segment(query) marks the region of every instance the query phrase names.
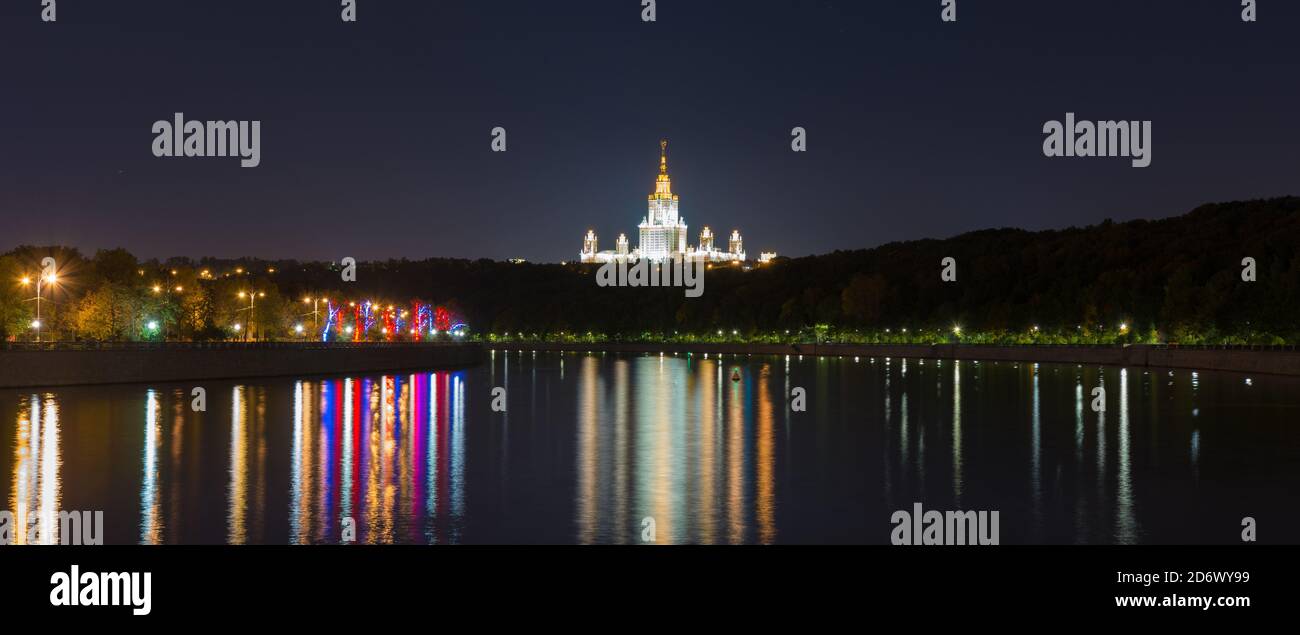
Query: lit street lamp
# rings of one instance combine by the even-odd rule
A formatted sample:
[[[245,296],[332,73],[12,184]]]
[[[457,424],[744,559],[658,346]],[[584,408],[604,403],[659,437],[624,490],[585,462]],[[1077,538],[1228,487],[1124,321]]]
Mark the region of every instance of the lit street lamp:
[[[241,291],[237,294],[240,299],[247,297],[249,301],[249,306],[236,312],[241,312],[245,310],[249,311],[249,329],[244,334],[244,341],[247,341],[255,325],[255,299],[259,297],[265,297],[265,293],[252,291],[246,292]],[[236,332],[240,332],[240,327],[237,323],[236,328]]]
[[[328,298],[318,297],[310,297],[303,300],[304,304],[308,304],[309,303],[313,305],[313,311],[309,313],[313,318],[313,332],[319,333],[318,317],[319,311],[318,303],[322,301],[328,302]]]
[[[177,285],[173,287],[166,289],[166,293],[170,296],[173,292],[178,295],[184,293],[184,287],[180,285]],[[159,284],[154,284],[151,289],[155,295],[161,295],[164,291],[163,287]],[[166,342],[165,319],[163,323],[162,340]],[[155,326],[148,329],[155,332],[159,327]],[[171,272],[173,276],[177,275],[177,272],[174,270]]]
[[[43,286],[48,285],[52,286],[57,283],[57,276],[53,273],[36,276],[35,284],[36,296],[27,300],[36,302],[36,318],[31,324],[32,328],[36,331],[36,343],[41,342],[42,314],[42,303],[45,299],[42,294],[42,290]],[[25,276],[20,280],[20,284],[25,287],[32,284],[32,278]]]

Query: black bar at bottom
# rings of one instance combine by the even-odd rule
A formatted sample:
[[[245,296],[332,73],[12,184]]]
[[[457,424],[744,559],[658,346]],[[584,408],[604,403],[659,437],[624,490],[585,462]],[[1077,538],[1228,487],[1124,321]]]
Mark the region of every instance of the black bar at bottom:
[[[466,612],[489,618],[492,625],[554,623],[625,610],[630,621],[652,625],[684,611],[703,611],[721,623],[760,625],[776,617],[862,620],[878,614],[912,611],[938,623],[955,614],[1001,616],[1057,611],[1080,618],[1197,620],[1204,616],[1232,619],[1287,614],[1295,607],[1293,569],[1300,546],[1050,547],[994,546],[942,547],[804,547],[336,546],[0,547],[0,599],[16,614],[40,619],[143,622],[264,625],[274,616],[295,624],[342,619],[421,619]],[[131,606],[53,606],[54,575],[71,573],[75,564],[79,573],[150,572],[149,615],[136,616]],[[1155,602],[1155,606],[1118,606],[1120,602]],[[1187,605],[1209,597],[1209,608]]]

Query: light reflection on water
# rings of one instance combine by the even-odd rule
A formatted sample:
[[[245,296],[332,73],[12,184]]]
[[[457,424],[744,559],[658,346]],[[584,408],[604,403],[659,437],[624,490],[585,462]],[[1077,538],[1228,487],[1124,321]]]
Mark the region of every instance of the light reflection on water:
[[[161,544],[161,523],[157,488],[158,472],[158,444],[160,433],[160,424],[158,419],[160,407],[156,390],[150,389],[146,394],[144,437],[144,448],[142,460],[143,471],[140,497],[141,529],[140,544]]]
[[[13,545],[32,544],[59,544],[59,529],[58,514],[61,509],[60,407],[56,396],[49,394],[41,395],[31,394],[18,406],[15,424],[13,474],[8,510],[13,517],[9,540]]]
[[[119,386],[0,392],[0,411],[13,433],[0,435],[0,461],[15,529],[13,543],[58,543],[60,509],[105,510],[108,543],[339,543],[354,530],[357,543],[761,543],[886,543],[891,512],[921,502],[928,509],[999,510],[1003,543],[1234,542],[1243,516],[1267,519],[1278,542],[1294,542],[1300,459],[1291,397],[1300,380],[1200,372],[914,359],[520,353],[499,351],[482,367],[461,371],[209,384],[207,412],[191,411],[189,386]],[[790,412],[791,390],[806,388],[808,411]],[[491,389],[507,389],[508,410],[493,412]],[[1106,410],[1093,412],[1093,389],[1106,388]]]
[[[577,541],[584,544],[642,542],[648,537],[646,519],[653,519],[655,543],[768,543],[776,541],[776,410],[770,385],[771,363],[754,364],[740,381],[731,381],[731,372],[741,366],[727,366],[717,361],[666,357],[617,359],[604,368],[599,357],[581,359],[577,441],[578,459]],[[604,384],[607,369],[613,385]]]

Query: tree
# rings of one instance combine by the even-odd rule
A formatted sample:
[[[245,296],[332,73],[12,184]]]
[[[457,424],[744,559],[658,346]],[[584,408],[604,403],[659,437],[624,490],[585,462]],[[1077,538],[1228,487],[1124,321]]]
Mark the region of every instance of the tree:
[[[110,340],[133,339],[137,320],[135,295],[123,285],[110,282],[104,282],[84,295],[77,304],[75,310],[75,326],[78,334],[85,338],[96,340]]]
[[[882,314],[882,307],[887,289],[887,284],[883,275],[876,273],[868,275],[860,273],[854,275],[849,284],[841,294],[841,302],[843,313],[861,325],[872,326],[877,324]]]

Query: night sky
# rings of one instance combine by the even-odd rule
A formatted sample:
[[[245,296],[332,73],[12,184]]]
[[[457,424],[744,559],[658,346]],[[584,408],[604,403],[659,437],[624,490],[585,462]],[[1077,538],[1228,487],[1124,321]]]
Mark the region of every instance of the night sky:
[[[669,138],[669,165],[693,245],[705,223],[720,235],[740,227],[751,255],[765,249],[795,256],[1006,226],[1038,229],[1180,214],[1202,203],[1300,193],[1300,1],[1260,0],[1259,23],[1242,23],[1239,0],[959,0],[957,24],[940,22],[940,0],[659,0],[656,23],[642,23],[640,0],[359,0],[359,22],[343,24],[338,0],[58,0],[58,23],[40,22],[40,0],[3,0],[0,12],[0,252],[21,244],[68,244],[89,253],[122,246],[142,257],[198,256],[320,259],[450,256],[572,261],[589,226],[610,250],[619,231],[634,237],[657,172],[659,138]],[[1152,167],[1137,170],[1125,159],[1043,157],[1043,124],[1070,111],[1082,119],[1153,120]],[[154,158],[152,123],[178,112],[200,120],[261,119],[261,167],[242,169],[237,158]],[[808,130],[808,153],[789,150],[794,125]],[[492,153],[490,130],[507,129],[509,151]]]

